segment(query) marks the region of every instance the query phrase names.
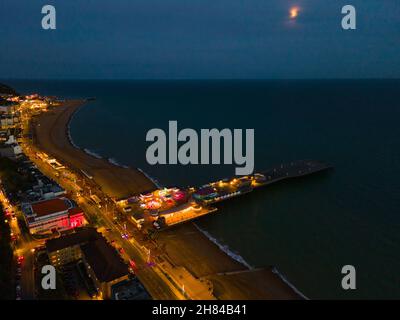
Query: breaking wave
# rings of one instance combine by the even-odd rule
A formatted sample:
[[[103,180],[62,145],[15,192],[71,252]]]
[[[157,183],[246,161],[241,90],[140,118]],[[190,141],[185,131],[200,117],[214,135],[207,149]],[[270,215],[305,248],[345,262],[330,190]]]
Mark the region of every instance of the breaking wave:
[[[152,181],[154,185],[157,185],[155,186],[159,189],[162,189],[163,187],[160,182],[156,179],[147,174],[147,173],[140,168],[137,168],[137,170],[138,170],[143,174],[150,180]]]
[[[280,273],[276,267],[273,267],[272,272],[279,276],[280,279],[284,282],[295,292],[304,299],[309,300],[306,296],[302,293],[293,285],[289,282],[285,276]]]
[[[120,164],[118,161],[113,158],[108,158],[108,161],[112,164],[116,166],[117,166],[128,169],[129,167],[125,165]]]
[[[238,254],[231,251],[227,245],[222,244],[208,232],[202,229],[195,223],[194,222],[195,227],[201,232],[212,242],[218,246],[220,250],[221,250],[233,259],[242,264],[249,269],[253,269],[253,267],[245,261],[243,257]]]
[[[90,150],[85,148],[86,149],[83,149],[85,153],[98,159],[103,159],[102,156],[101,156],[93,151]]]

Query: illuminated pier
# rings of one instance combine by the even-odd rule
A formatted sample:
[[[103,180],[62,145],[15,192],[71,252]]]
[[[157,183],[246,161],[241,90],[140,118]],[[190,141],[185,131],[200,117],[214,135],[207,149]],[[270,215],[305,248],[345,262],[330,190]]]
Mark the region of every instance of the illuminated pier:
[[[302,160],[278,165],[266,171],[246,176],[235,177],[221,180],[207,184],[197,188],[180,189],[178,188],[166,188],[157,190],[148,194],[136,196],[130,198],[119,202],[120,207],[122,211],[131,215],[131,218],[138,228],[147,227],[161,229],[192,220],[217,211],[217,209],[212,205],[250,192],[255,189],[275,183],[282,180],[302,177],[332,168],[332,166],[324,162],[311,160]]]

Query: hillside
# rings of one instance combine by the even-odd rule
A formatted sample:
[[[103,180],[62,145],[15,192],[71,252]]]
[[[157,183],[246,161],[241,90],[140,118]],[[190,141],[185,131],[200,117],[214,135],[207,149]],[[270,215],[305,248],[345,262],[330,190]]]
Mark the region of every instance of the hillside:
[[[0,83],[0,94],[9,94],[18,95],[18,93],[12,88],[4,84]]]

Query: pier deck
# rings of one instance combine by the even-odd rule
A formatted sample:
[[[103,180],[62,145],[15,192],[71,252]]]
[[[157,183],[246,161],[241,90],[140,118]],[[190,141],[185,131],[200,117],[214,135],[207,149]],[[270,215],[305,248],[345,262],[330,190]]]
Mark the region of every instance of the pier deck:
[[[278,165],[263,172],[254,174],[247,176],[234,177],[210,183],[197,188],[189,188],[186,192],[190,195],[185,205],[181,207],[175,207],[165,211],[160,211],[157,217],[147,220],[159,229],[163,229],[192,220],[202,217],[218,210],[213,205],[232,198],[249,193],[255,189],[275,183],[282,180],[302,177],[326,170],[332,168],[332,166],[322,161],[308,160],[300,160]],[[153,221],[158,221],[155,225]]]
[[[284,179],[296,178],[308,175],[329,169],[334,168],[331,165],[321,161],[311,160],[301,160],[279,165],[261,173],[267,178],[267,181],[262,185],[266,185],[274,183]]]

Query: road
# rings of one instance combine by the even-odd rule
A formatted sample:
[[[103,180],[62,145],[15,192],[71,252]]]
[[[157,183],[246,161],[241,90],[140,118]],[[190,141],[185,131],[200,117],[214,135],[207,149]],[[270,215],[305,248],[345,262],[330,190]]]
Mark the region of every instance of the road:
[[[165,282],[165,279],[162,279],[162,274],[158,271],[156,266],[148,266],[148,256],[143,254],[143,250],[138,242],[136,242],[132,236],[130,239],[122,239],[121,234],[125,233],[124,226],[119,223],[112,222],[111,213],[104,213],[104,210],[100,210],[85,199],[83,197],[79,204],[85,212],[94,215],[101,217],[101,226],[105,228],[104,234],[109,241],[116,243],[118,248],[123,248],[122,256],[127,261],[134,260],[136,267],[136,274],[141,282],[145,285],[151,296],[161,300],[166,299],[182,299],[183,297],[180,292],[179,292]]]
[[[34,267],[34,254],[33,249],[40,245],[44,242],[40,240],[33,239],[29,234],[22,232],[18,224],[17,219],[12,219],[10,216],[9,221],[10,227],[12,234],[17,237],[17,241],[13,245],[13,249],[15,262],[19,256],[25,257],[21,266],[21,277],[20,281],[21,291],[21,299],[28,300],[35,299],[35,290]],[[16,207],[12,206],[1,190],[0,192],[0,201],[4,208],[8,208],[8,210],[14,212],[16,216],[20,216],[21,214]],[[14,269],[16,272],[16,264]]]
[[[123,258],[128,262],[133,260],[137,266],[136,275],[154,299],[165,300],[185,299],[184,295],[173,285],[159,269],[156,265],[149,266],[147,262],[148,256],[142,246],[132,237],[128,240],[122,239],[121,234],[125,233],[125,227],[120,222],[116,223],[112,218],[113,212],[117,211],[113,203],[108,202],[108,211],[104,207],[100,210],[89,198],[92,193],[92,188],[95,188],[85,177],[71,178],[66,177],[75,177],[73,173],[69,172],[65,175],[57,171],[37,157],[36,152],[25,144],[23,144],[24,152],[37,166],[42,173],[56,181],[62,187],[71,193],[73,198],[81,207],[88,217],[97,217],[99,227],[101,227],[105,230],[112,230],[103,234],[109,242],[114,242],[118,248],[123,248],[124,253]],[[98,192],[98,188],[96,188],[96,192]],[[80,192],[80,196],[76,195]],[[128,230],[132,233],[132,230]],[[67,171],[67,169],[62,170]]]

